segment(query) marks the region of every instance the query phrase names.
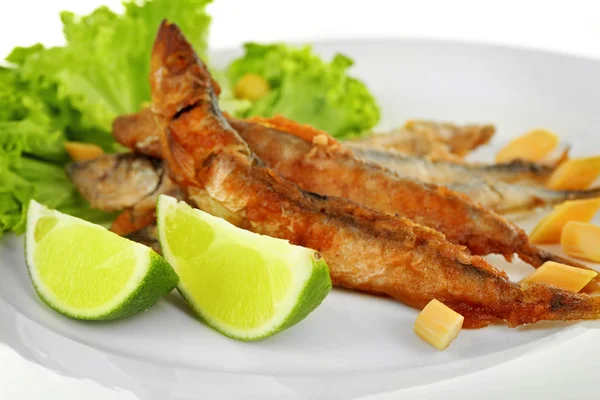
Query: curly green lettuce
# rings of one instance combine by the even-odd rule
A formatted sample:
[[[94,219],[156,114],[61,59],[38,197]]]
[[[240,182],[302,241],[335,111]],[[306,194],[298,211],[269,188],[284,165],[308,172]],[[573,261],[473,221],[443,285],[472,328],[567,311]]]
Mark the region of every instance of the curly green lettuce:
[[[312,52],[311,46],[296,48],[281,44],[263,45],[249,42],[245,47],[245,54],[230,64],[227,72],[228,82],[232,87],[247,73],[257,74],[267,80],[271,88],[269,93],[255,101],[251,105],[236,112],[236,116],[245,117],[255,115],[270,117],[279,114],[296,121],[308,124],[326,131],[336,137],[343,138],[362,135],[377,124],[380,118],[380,110],[374,98],[363,82],[348,75],[348,70],[353,64],[353,60],[338,53],[329,64]]]
[[[110,135],[112,120],[120,114],[136,112],[151,99],[148,79],[150,54],[156,32],[161,21],[165,18],[179,25],[201,57],[205,57],[210,19],[204,8],[211,0],[142,0],[124,3],[125,12],[120,15],[102,6],[86,16],[79,17],[67,11],[61,14],[66,42],[62,47],[45,48],[39,44],[29,47],[16,47],[6,59],[14,67],[0,69],[0,183],[0,237],[4,231],[23,232],[27,204],[32,198],[52,208],[99,223],[108,221],[112,216],[92,209],[76,191],[66,177],[64,167],[69,160],[63,144],[67,140],[81,141],[100,145],[105,151],[112,152],[119,148]]]
[[[99,7],[89,15],[80,17],[70,12],[60,13],[66,41],[66,46],[45,49],[40,44],[27,49],[17,48],[7,59],[18,65],[22,79],[46,86],[56,85],[59,100],[68,100],[74,108],[81,113],[81,127],[109,132],[114,118],[120,114],[137,112],[144,103],[150,101],[150,90],[148,79],[151,50],[159,24],[164,18],[176,23],[201,57],[206,55],[208,29],[211,21],[204,8],[211,0],[185,0],[179,1],[163,0],[124,2],[125,12],[120,16],[106,7]]]
[[[34,88],[31,82],[22,81],[15,69],[0,68],[0,183],[0,237],[5,230],[21,234],[25,228],[26,205],[33,198],[48,205],[97,222],[105,222],[110,216],[91,209],[85,201],[75,190],[65,175],[63,166],[69,159],[63,145],[66,139],[64,114],[57,105],[56,94],[49,90],[41,90]]]

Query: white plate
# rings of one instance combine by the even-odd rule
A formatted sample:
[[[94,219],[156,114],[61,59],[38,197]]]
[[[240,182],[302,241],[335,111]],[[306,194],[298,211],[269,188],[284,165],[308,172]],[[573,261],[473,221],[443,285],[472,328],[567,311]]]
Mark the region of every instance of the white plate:
[[[242,343],[225,338],[196,320],[175,292],[146,312],[129,319],[107,323],[93,323],[70,320],[44,306],[34,292],[24,267],[22,238],[7,237],[0,245],[0,339],[29,359],[66,375],[93,380],[107,386],[125,389],[144,399],[177,399],[242,397],[246,399],[267,399],[287,396],[296,398],[313,397],[332,399],[356,397],[439,381],[501,363],[532,350],[564,341],[586,330],[582,325],[557,323],[514,329],[499,325],[480,330],[463,331],[455,342],[444,352],[434,350],[415,336],[412,327],[417,311],[390,300],[335,289],[321,306],[299,325],[277,336],[258,343]],[[382,127],[397,126],[409,118],[426,118],[459,122],[475,121],[496,123],[499,129],[496,144],[528,129],[539,126],[551,128],[574,146],[574,155],[594,153],[593,127],[600,126],[600,80],[596,79],[600,63],[588,60],[539,52],[461,43],[414,40],[374,40],[370,41],[343,41],[319,43],[315,47],[326,56],[340,50],[356,59],[355,74],[366,81],[380,103],[383,113]],[[507,270],[515,279],[529,272],[530,268],[521,263],[507,264],[498,257],[491,257],[494,264]],[[214,64],[223,65],[238,52],[220,52],[211,56]],[[518,223],[528,229],[539,219],[539,214]],[[494,146],[478,152],[477,158],[489,158]]]

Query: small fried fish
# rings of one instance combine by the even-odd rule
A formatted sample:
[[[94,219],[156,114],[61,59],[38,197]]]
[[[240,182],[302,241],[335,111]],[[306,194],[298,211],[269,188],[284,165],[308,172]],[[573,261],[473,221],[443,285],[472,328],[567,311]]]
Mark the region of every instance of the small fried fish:
[[[461,162],[463,157],[474,149],[488,142],[495,132],[494,125],[475,125],[457,126],[453,124],[422,121],[408,121],[403,128],[394,130],[388,133],[382,133],[374,134],[366,138],[352,140],[345,142],[351,147],[356,148],[386,150],[393,150],[406,155],[424,157],[434,160]]]
[[[161,183],[164,172],[162,164],[159,160],[146,157],[137,157],[132,154],[118,154],[116,155],[104,155],[93,160],[70,163],[66,168],[67,175],[76,188],[88,201],[92,207],[108,212],[125,209],[136,205],[143,199],[153,193]]]
[[[416,223],[431,227],[443,233],[449,241],[466,246],[475,255],[501,254],[509,261],[515,253],[524,261],[537,268],[549,260],[584,268],[581,264],[544,251],[530,244],[526,233],[507,220],[473,202],[464,195],[444,187],[424,183],[403,177],[381,166],[356,158],[352,152],[325,133],[280,117],[268,119],[255,118],[245,121],[229,117],[228,122],[261,160],[304,190],[321,194],[346,198],[377,211],[408,218]],[[138,143],[149,143],[157,140],[147,140],[146,136],[160,137],[158,130],[136,129],[136,127],[147,127],[149,123],[137,124],[138,119],[143,117],[154,120],[149,110],[145,110],[135,117],[121,116],[118,127],[127,126],[127,133],[138,138]],[[117,128],[113,133],[119,142],[122,134]],[[135,145],[136,150],[145,151],[143,147]],[[587,289],[597,286],[596,280]]]
[[[452,153],[457,155],[463,157],[473,150],[489,142],[495,132],[495,127],[492,125],[468,125],[460,126],[450,123],[440,123],[431,121],[415,120],[411,120],[405,124],[404,129],[408,130],[427,137],[434,137],[448,144]]]
[[[223,217],[245,229],[279,238],[320,251],[328,264],[333,283],[338,286],[392,297],[414,307],[422,307],[432,299],[436,298],[465,316],[465,327],[483,326],[497,317],[512,326],[546,320],[597,319],[600,315],[600,298],[569,292],[540,283],[522,285],[510,282],[504,273],[496,269],[481,258],[468,254],[463,247],[449,243],[439,232],[414,223],[409,220],[375,212],[341,198],[321,196],[304,192],[261,162],[221,114],[209,73],[175,25],[163,22],[154,45],[151,60],[152,109],[161,131],[161,153],[168,164],[171,177],[184,189],[193,203],[207,212]]]
[[[366,160],[380,165],[395,172],[401,176],[418,180],[422,182],[440,185],[450,185],[455,183],[472,181],[473,179],[494,180],[512,183],[523,183],[540,186],[546,183],[555,168],[549,166],[518,160],[497,164],[483,164],[459,163],[442,160],[433,160],[423,157],[405,155],[397,152],[360,147],[356,147],[349,143],[344,143],[353,150],[355,155]]]
[[[155,205],[159,194],[166,194],[182,199],[181,189],[173,182],[165,171],[161,160],[132,154],[108,154],[93,160],[71,163],[66,167],[67,175],[77,189],[92,207],[105,211],[122,211],[113,222],[111,230],[120,235],[126,235],[140,230],[155,221]]]

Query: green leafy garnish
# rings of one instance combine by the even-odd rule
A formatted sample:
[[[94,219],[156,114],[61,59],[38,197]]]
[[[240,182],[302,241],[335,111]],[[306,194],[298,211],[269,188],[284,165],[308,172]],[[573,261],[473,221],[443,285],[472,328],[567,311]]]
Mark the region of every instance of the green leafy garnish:
[[[233,62],[227,72],[230,85],[234,86],[245,74],[252,73],[261,76],[269,83],[271,90],[268,94],[253,102],[250,107],[237,113],[242,117],[257,115],[268,117],[280,114],[295,121],[308,124],[325,131],[339,138],[344,138],[361,135],[378,123],[380,116],[379,109],[374,98],[363,83],[348,75],[348,69],[354,63],[351,59],[340,54],[336,55],[330,63],[325,62],[313,52],[309,46],[295,48],[281,44],[265,45],[250,43],[245,45],[245,55]]]
[[[114,216],[90,209],[87,203],[76,191],[65,175],[64,166],[69,160],[63,144],[67,139],[97,144],[110,153],[119,148],[110,135],[112,120],[120,114],[137,112],[151,98],[148,77],[151,50],[159,23],[165,18],[178,25],[201,57],[205,57],[210,19],[204,9],[209,0],[154,0],[124,2],[125,12],[120,15],[102,6],[87,16],[79,17],[67,11],[61,14],[66,42],[62,47],[45,48],[41,45],[15,48],[7,59],[14,67],[0,69],[0,183],[0,237],[4,231],[23,232],[27,204],[32,197],[50,207],[96,222],[104,222]]]
[[[118,15],[106,7],[100,7],[87,16],[79,17],[70,12],[61,13],[67,46],[47,49],[39,45],[26,49],[17,48],[7,60],[20,64],[21,76],[28,81],[38,81],[56,85],[59,99],[68,99],[82,117],[81,126],[109,132],[114,118],[121,114],[137,112],[142,104],[151,100],[148,79],[151,50],[159,24],[164,18],[178,25],[201,57],[206,55],[206,42],[210,20],[204,9],[209,0],[156,0],[125,3],[124,15]]]

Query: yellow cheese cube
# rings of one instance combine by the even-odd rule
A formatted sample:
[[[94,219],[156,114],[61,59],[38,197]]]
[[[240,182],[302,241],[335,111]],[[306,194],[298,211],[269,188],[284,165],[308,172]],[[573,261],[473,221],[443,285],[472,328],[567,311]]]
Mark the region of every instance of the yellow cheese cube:
[[[567,255],[595,262],[600,262],[600,227],[588,223],[571,221],[564,226],[561,237],[561,245],[564,251]]]
[[[583,200],[575,200],[565,202],[555,207],[551,213],[540,221],[530,234],[530,241],[535,244],[544,244],[559,243],[562,230],[565,224],[570,221],[589,222],[594,216],[600,207],[600,199],[587,199]]]
[[[99,157],[105,153],[102,148],[94,144],[85,143],[79,142],[70,142],[68,141],[64,143],[65,149],[73,161],[84,161],[94,159]]]
[[[247,73],[241,77],[234,87],[234,93],[236,98],[241,99],[246,99],[251,101],[255,101],[268,94],[271,88],[268,82],[262,76],[252,73]]]
[[[548,188],[556,190],[581,190],[586,189],[597,179],[600,174],[600,156],[595,157],[591,157],[568,160],[559,166],[551,175],[547,183]]]
[[[598,273],[592,270],[574,267],[551,261],[547,261],[533,273],[521,281],[521,283],[530,284],[540,282],[573,292],[580,292],[592,279],[596,277]]]
[[[418,316],[414,325],[414,330],[417,335],[430,344],[439,350],[444,350],[458,335],[463,325],[464,317],[448,307],[436,299],[432,299],[425,307]]]
[[[557,135],[544,129],[535,129],[524,134],[512,140],[502,149],[496,154],[496,162],[500,163],[512,161],[518,159],[537,162],[541,161],[551,153],[557,146],[559,142]]]

